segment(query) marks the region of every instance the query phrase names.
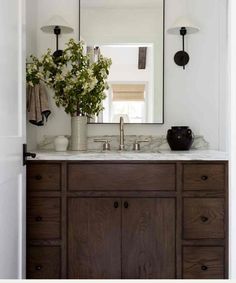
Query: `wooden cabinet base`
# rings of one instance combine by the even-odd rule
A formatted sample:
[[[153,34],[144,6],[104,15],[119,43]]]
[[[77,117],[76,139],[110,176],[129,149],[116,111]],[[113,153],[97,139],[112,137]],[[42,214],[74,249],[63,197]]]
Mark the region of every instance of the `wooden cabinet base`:
[[[61,259],[60,251],[60,247],[42,246],[44,247],[33,247],[33,246],[28,249],[27,262],[27,277],[31,279],[58,279],[61,277],[60,274],[61,267],[60,266],[60,257]]]
[[[183,279],[194,279],[196,278],[201,279],[224,279],[224,247],[185,247],[183,253]]]
[[[117,279],[121,278],[121,229],[120,225],[121,213],[119,205],[116,208],[115,202],[121,203],[117,199],[107,198],[100,198],[96,199],[92,198],[70,198],[68,201],[68,275],[69,279]]]
[[[28,174],[27,191],[28,198],[27,219],[27,279],[228,279],[228,162],[153,162],[115,161],[111,162],[99,161],[94,162],[38,161],[30,161],[27,170]]]

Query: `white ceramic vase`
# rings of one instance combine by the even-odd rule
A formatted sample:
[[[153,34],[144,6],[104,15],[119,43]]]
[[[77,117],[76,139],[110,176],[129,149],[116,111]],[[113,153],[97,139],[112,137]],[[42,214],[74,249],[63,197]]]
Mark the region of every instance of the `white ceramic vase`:
[[[60,135],[62,136],[57,136],[54,141],[54,143],[55,151],[59,152],[63,152],[67,151],[68,143],[69,143],[68,139],[64,136]]]
[[[87,117],[85,116],[77,116],[71,118],[71,149],[74,151],[82,151],[87,150]]]

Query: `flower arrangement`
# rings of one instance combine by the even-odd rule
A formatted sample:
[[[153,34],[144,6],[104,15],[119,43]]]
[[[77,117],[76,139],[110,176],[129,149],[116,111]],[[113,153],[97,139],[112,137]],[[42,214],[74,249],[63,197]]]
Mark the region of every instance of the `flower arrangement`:
[[[65,112],[72,116],[86,116],[90,117],[98,114],[103,110],[102,101],[106,98],[104,91],[108,88],[107,79],[109,74],[109,70],[112,63],[111,59],[105,58],[101,54],[96,62],[91,62],[91,56],[84,52],[84,42],[75,42],[72,38],[67,44],[65,50],[63,50],[62,56],[58,58],[54,57],[50,49],[39,59],[32,55],[30,56],[32,63],[27,64],[26,77],[27,85],[34,86],[42,81],[56,92],[55,93],[54,97],[57,107],[61,106],[65,108]]]

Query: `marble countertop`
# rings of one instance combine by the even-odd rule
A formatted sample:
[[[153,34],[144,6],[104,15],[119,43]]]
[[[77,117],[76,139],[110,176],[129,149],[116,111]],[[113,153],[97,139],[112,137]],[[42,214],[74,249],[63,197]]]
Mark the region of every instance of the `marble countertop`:
[[[130,161],[168,161],[183,160],[189,161],[193,160],[198,161],[225,161],[229,160],[228,153],[224,152],[209,150],[200,150],[180,151],[176,152],[168,150],[163,150],[160,152],[138,152],[126,151],[122,152],[116,151],[105,152],[91,151],[83,152],[69,151],[65,152],[45,151],[35,151],[31,151],[36,153],[36,159],[28,158],[28,160],[49,160],[82,161],[97,161],[95,160],[103,161],[116,161],[123,160]]]

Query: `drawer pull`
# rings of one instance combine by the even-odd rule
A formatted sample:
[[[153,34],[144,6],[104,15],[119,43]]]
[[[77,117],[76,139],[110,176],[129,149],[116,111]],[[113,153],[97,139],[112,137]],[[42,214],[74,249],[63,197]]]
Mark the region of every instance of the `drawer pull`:
[[[35,218],[36,222],[41,222],[42,221],[42,217],[40,216],[38,216]]]
[[[208,221],[208,217],[204,216],[201,216],[201,220],[204,224],[205,223]]]
[[[126,202],[124,202],[124,207],[127,209],[129,206],[129,204],[126,200]]]
[[[39,266],[35,266],[35,270],[40,271],[42,268],[42,266],[38,265]]]
[[[35,178],[37,180],[42,180],[42,176],[40,175],[36,175]]]
[[[118,202],[114,202],[114,208],[118,209],[117,208],[119,207],[119,203]]]
[[[204,271],[205,271],[209,268],[207,266],[203,265],[202,267],[201,265],[201,270]]]
[[[200,178],[204,181],[208,180],[208,176],[204,175]]]

